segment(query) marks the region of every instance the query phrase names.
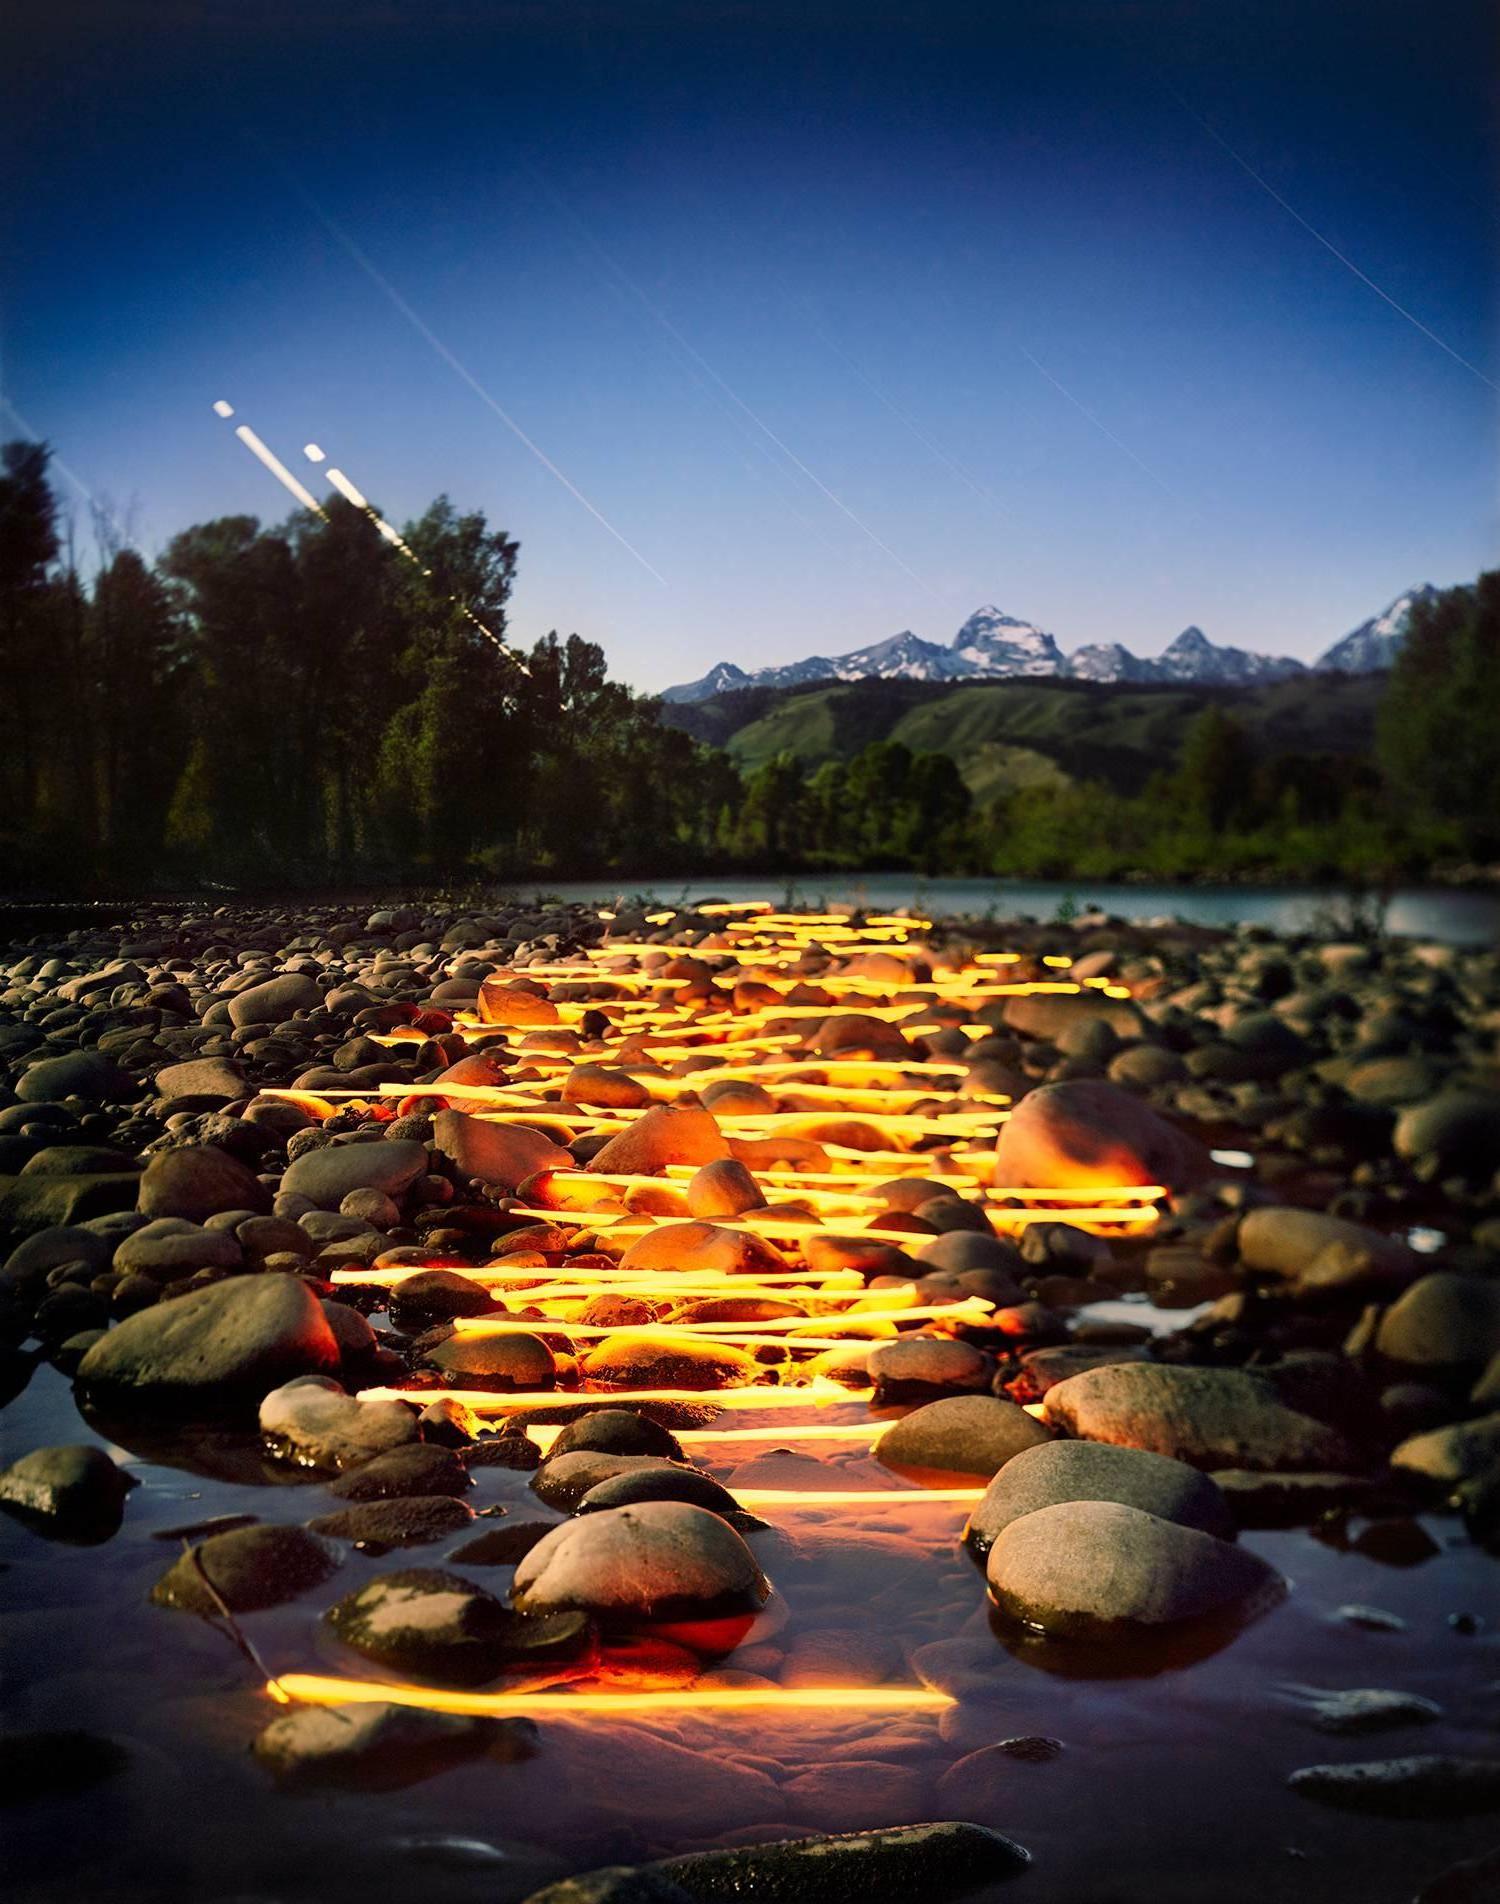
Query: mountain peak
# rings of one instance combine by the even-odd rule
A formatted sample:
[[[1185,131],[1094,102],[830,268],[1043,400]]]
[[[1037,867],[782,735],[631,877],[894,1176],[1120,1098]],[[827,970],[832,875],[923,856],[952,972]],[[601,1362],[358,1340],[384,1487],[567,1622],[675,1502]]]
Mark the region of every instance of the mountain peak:
[[[1156,659],[1140,658],[1116,641],[1093,643],[1065,656],[1051,633],[988,602],[971,613],[946,648],[907,629],[837,656],[813,655],[796,662],[746,671],[724,660],[698,680],[666,689],[660,698],[669,703],[692,703],[750,686],[785,688],[874,679],[938,682],[1027,678],[1093,682],[1237,685],[1284,680],[1304,672],[1304,664],[1288,656],[1260,653],[1214,644],[1196,623],[1185,627]],[[1405,636],[1414,608],[1438,592],[1431,584],[1413,586],[1327,651],[1315,665],[1319,670],[1370,671],[1389,667]]]

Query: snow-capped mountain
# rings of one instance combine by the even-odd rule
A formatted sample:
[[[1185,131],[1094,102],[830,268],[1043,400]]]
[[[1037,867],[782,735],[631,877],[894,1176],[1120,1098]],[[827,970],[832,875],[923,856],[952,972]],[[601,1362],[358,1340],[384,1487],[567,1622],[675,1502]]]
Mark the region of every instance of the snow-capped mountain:
[[[1305,664],[1293,658],[1217,646],[1196,625],[1184,629],[1157,658],[1141,658],[1117,642],[1092,644],[1065,655],[1052,634],[987,604],[968,618],[947,647],[924,640],[909,630],[834,657],[816,655],[795,663],[746,671],[725,660],[698,680],[666,689],[660,698],[669,703],[694,703],[728,691],[749,686],[790,687],[832,680],[899,679],[938,681],[1029,678],[1069,679],[1099,683],[1142,682],[1237,685],[1282,680],[1304,673]],[[1389,667],[1404,638],[1413,606],[1439,592],[1429,584],[1411,589],[1331,647],[1314,665],[1316,669],[1367,672]]]
[[[1053,676],[1063,671],[1066,664],[1053,636],[1028,622],[1015,619],[989,604],[975,611],[962,626],[952,644],[952,653],[963,666],[962,672],[1014,676]]]
[[[1391,666],[1407,634],[1413,609],[1440,593],[1432,584],[1422,584],[1400,595],[1379,614],[1361,624],[1334,644],[1313,664],[1316,670],[1364,673],[1382,670]]]

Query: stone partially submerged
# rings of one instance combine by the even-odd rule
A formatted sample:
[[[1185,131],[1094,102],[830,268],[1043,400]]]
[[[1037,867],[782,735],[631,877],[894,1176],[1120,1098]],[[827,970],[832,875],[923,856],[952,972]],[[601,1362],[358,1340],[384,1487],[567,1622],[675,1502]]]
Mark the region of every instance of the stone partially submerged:
[[[1216,1617],[1250,1617],[1280,1597],[1285,1583],[1262,1559],[1237,1545],[1129,1506],[1103,1501],[1068,1501],[1031,1512],[1001,1528],[990,1546],[986,1571],[991,1594],[1001,1610],[1021,1625],[1054,1638],[1093,1642],[1151,1634]]]
[[[296,1277],[274,1273],[232,1278],[128,1316],[88,1350],[77,1370],[81,1386],[163,1403],[208,1406],[227,1400],[260,1399],[270,1390],[298,1375],[335,1372],[341,1363],[338,1342],[313,1292]]]
[[[1239,1369],[1134,1363],[1106,1366],[1073,1376],[1050,1389],[1046,1397],[1046,1419],[1078,1438],[1143,1449],[1203,1468],[1345,1472],[1365,1466],[1360,1451],[1343,1431],[1285,1405],[1271,1380]]]
[[[1186,1463],[1134,1448],[1071,1440],[1051,1440],[1017,1452],[995,1475],[971,1515],[963,1537],[973,1553],[985,1554],[1000,1534],[1014,1522],[1041,1509],[1072,1501],[1112,1502],[1224,1540],[1234,1539],[1237,1525],[1222,1492],[1209,1477]]]

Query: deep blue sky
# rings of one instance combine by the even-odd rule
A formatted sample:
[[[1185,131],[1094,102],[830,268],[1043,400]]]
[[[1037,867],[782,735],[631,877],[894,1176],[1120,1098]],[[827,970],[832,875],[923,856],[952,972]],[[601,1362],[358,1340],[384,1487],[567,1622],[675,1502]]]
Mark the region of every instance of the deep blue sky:
[[[278,519],[286,499],[209,410],[223,396],[291,463],[311,437],[398,521],[443,489],[521,539],[511,632],[525,641],[554,626],[599,640],[624,679],[657,688],[728,656],[747,667],[855,646],[907,627],[943,641],[984,601],[1052,628],[1064,647],[1115,638],[1150,654],[1191,621],[1217,640],[1310,656],[1412,582],[1462,580],[1495,559],[1496,395],[1339,263],[1216,145],[1174,91],[1332,243],[1485,377],[1500,382],[1489,8],[1463,0],[1069,0],[1032,4],[481,0],[60,4],[9,30],[3,328],[4,395],[153,550],[188,522],[238,510]],[[654,570],[659,582],[532,457],[320,223],[296,180]],[[714,380],[715,373],[818,481],[809,479]]]

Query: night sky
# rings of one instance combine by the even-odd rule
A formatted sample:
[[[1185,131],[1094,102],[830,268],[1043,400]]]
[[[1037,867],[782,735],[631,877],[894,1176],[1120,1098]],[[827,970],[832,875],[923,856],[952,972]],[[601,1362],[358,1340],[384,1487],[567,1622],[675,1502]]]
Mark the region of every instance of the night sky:
[[[1412,582],[1465,580],[1495,559],[1497,334],[1493,56],[1487,5],[1399,0],[1115,0],[923,5],[429,0],[427,4],[150,3],[16,8],[0,62],[7,180],[0,335],[6,436],[30,426],[152,553],[186,523],[236,511],[279,520],[291,504],[210,409],[222,397],[318,489],[300,446],[311,438],[397,521],[445,490],[521,540],[512,636],[574,630],[603,644],[616,673],[647,689],[696,675],[722,656],[751,667],[857,646],[907,628],[944,642],[981,602],[1039,622],[1067,647],[1114,638],[1152,654],[1192,621],[1216,640],[1310,657]],[[508,428],[474,383],[531,439],[572,491]]]

